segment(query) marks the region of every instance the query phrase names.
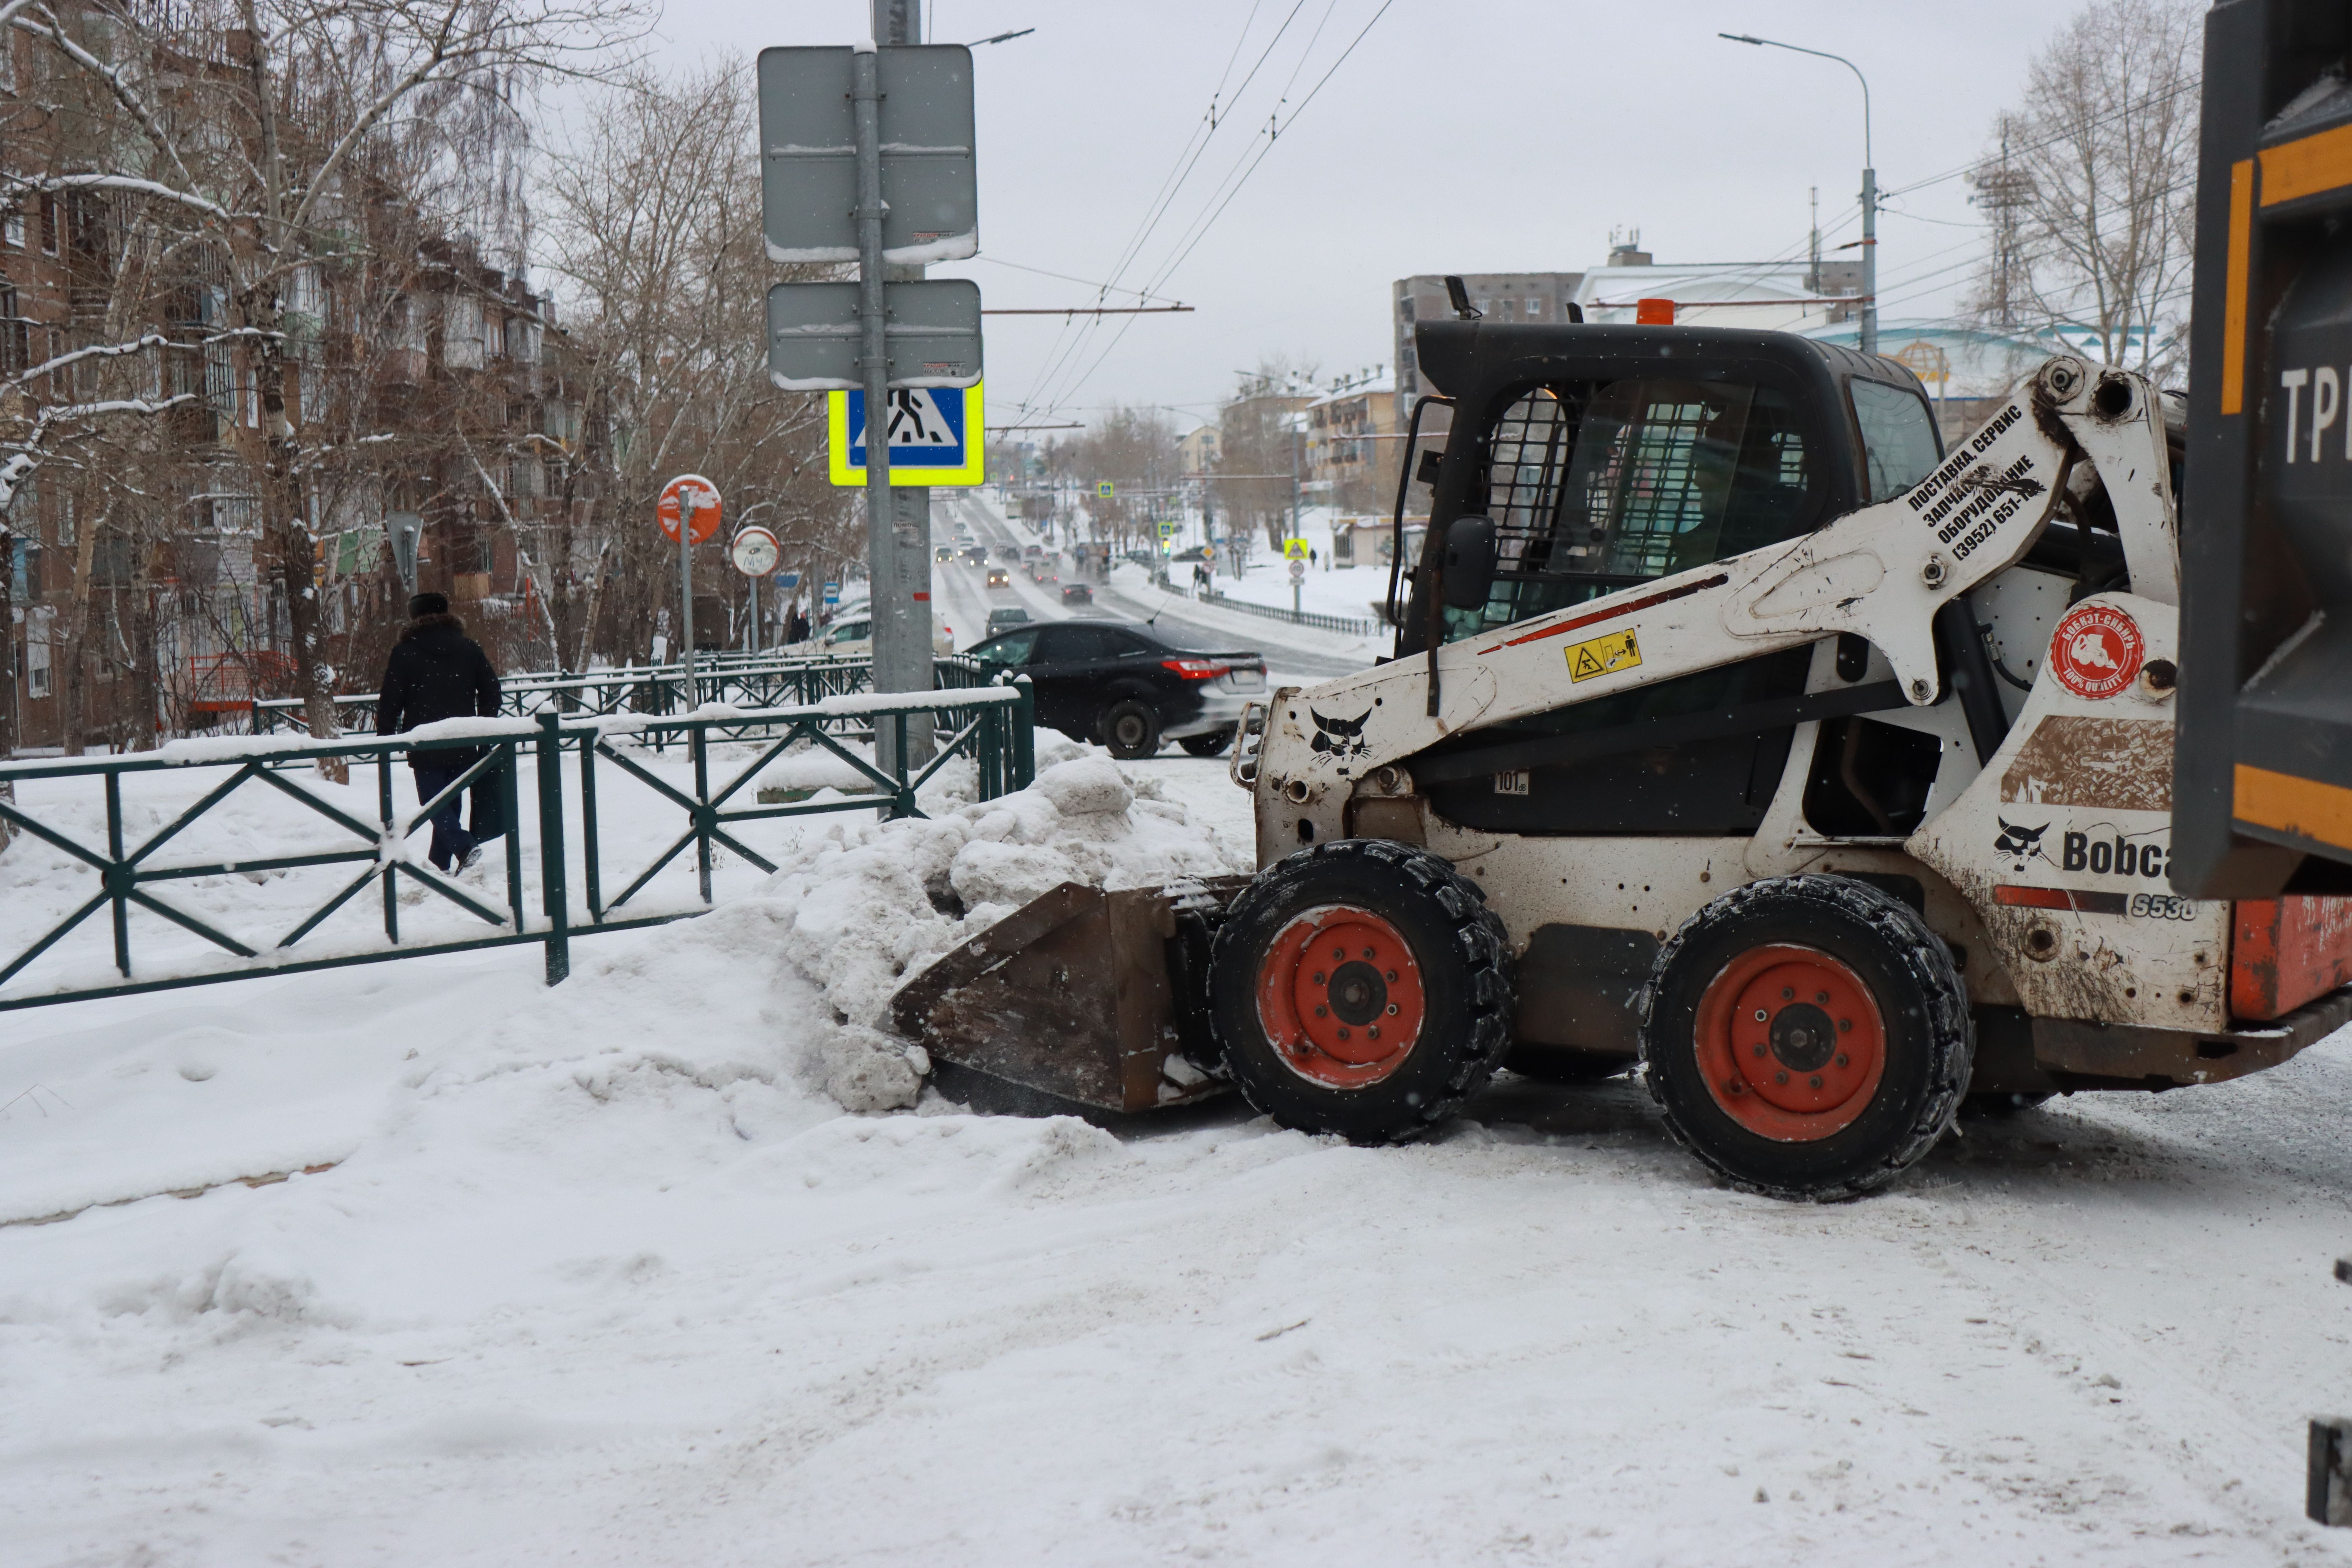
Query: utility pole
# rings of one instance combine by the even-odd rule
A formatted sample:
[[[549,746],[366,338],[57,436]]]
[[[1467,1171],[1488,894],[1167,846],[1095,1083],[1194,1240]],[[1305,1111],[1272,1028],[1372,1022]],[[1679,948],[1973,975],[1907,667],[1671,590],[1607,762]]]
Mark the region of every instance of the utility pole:
[[[1862,87],[1864,124],[1864,165],[1862,175],[1863,302],[1859,328],[1859,347],[1865,354],[1877,353],[1876,243],[1875,227],[1878,196],[1872,142],[1870,99],[1866,77],[1849,58],[1823,51],[1748,35],[1719,33],[1718,37],[1752,46],[1776,47],[1831,60],[1847,66]]]
[[[863,118],[879,111],[870,99],[859,100],[861,245],[865,320],[868,552],[873,621],[873,685],[877,692],[927,690],[933,687],[929,487],[892,487],[889,482],[888,440],[892,421],[884,321],[883,283],[920,279],[923,266],[880,263],[882,207],[878,135],[867,134]],[[920,44],[919,0],[871,0],[873,38],[881,47]],[[907,763],[926,763],[934,753],[933,729],[927,716],[914,716],[907,724]],[[877,726],[877,757],[887,772],[895,739],[885,727]],[[853,64],[868,89],[877,68],[871,52],[857,55]]]

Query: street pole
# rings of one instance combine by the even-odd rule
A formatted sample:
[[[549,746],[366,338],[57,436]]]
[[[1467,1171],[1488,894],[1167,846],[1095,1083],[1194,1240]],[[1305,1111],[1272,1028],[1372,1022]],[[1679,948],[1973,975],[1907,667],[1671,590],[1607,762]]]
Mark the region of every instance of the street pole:
[[[687,711],[698,706],[694,681],[694,642],[691,576],[692,521],[699,493],[690,485],[679,490],[679,568],[681,575],[682,620],[682,687]]]
[[[891,415],[882,376],[870,367],[866,374],[869,566],[872,583],[874,688],[877,691],[929,690],[934,686],[929,487],[889,487],[886,477],[877,481],[877,449],[887,451]],[[874,150],[873,224],[870,253],[861,229],[861,275],[873,279],[868,293],[877,312],[883,309],[882,284],[922,279],[926,269],[920,266],[884,264],[880,258],[881,198],[878,143]],[[870,12],[875,43],[885,47],[920,44],[920,0],[872,0]],[[908,763],[919,766],[934,755],[934,730],[929,715],[910,715],[905,731]],[[861,206],[868,201],[864,182],[869,120],[860,118]],[[897,743],[877,728],[877,757]],[[870,115],[878,134],[878,109],[861,105],[861,116]],[[877,345],[886,342],[879,323],[870,331]],[[870,72],[877,63],[871,54],[863,57]]]
[[[759,578],[755,575],[750,578],[750,616],[748,653],[755,658],[759,651],[760,627]]]
[[[1864,269],[1863,303],[1858,328],[1860,351],[1866,353],[1877,353],[1878,323],[1876,289],[1875,219],[1878,199],[1872,141],[1870,99],[1866,77],[1852,60],[1832,53],[1752,36],[1718,33],[1719,37],[1753,46],[1776,47],[1828,59],[1846,66],[1855,75],[1862,89],[1864,121],[1864,163],[1862,189]]]

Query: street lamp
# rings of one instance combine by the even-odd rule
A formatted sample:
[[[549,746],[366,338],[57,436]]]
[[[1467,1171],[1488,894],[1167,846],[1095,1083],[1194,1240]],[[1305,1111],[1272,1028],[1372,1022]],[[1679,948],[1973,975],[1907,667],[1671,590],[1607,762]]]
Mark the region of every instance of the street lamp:
[[[1861,83],[1864,98],[1865,156],[1862,187],[1864,268],[1863,302],[1859,331],[1859,345],[1863,353],[1877,353],[1877,319],[1875,246],[1875,219],[1877,195],[1871,136],[1869,90],[1864,74],[1849,58],[1826,52],[1751,36],[1719,33],[1719,37],[1753,46],[1778,47],[1845,64]]]

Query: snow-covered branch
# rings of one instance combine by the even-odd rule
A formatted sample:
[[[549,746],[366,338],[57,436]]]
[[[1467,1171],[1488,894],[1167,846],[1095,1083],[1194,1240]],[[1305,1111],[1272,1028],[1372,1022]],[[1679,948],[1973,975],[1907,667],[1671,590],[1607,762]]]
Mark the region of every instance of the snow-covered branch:
[[[121,174],[90,174],[31,176],[0,172],[0,179],[18,188],[51,193],[88,189],[120,190],[176,203],[228,223],[239,216],[204,197],[152,181]]]
[[[91,346],[64,353],[35,365],[0,384],[16,385],[27,383],[37,377],[54,373],[83,360],[114,357],[136,353],[152,347],[173,347],[170,339],[161,333],[152,333],[129,342]]]
[[[137,122],[148,138],[171,162],[183,180],[193,184],[193,179],[177,148],[121,73],[94,56],[68,35],[46,5],[42,13],[49,17],[50,26],[46,26],[16,17],[16,13],[30,4],[30,0],[14,0],[13,4],[0,5],[0,25],[12,21],[16,26],[46,38],[81,68],[103,80],[115,99]]]

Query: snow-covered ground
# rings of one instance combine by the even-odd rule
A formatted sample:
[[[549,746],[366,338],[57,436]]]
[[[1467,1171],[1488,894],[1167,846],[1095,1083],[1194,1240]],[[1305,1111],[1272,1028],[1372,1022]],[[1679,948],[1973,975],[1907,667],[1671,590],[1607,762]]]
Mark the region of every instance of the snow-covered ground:
[[[2342,1134],[2352,1037],[2245,1082],[2151,1098],[2081,1096],[2003,1122],[1972,1122],[1891,1192],[1840,1207],[1791,1207],[1723,1191],[1671,1146],[1636,1085],[1560,1090],[1506,1078],[1426,1146],[1368,1151],[1278,1131],[1228,1101],[1114,1134],[1075,1121],[975,1117],[942,1102],[856,1115],[890,1047],[862,1022],[891,977],[1042,879],[1129,877],[1247,855],[1247,802],[1217,763],[1172,755],[1144,764],[1067,762],[1026,796],[886,828],[846,816],[790,824],[779,878],[730,868],[722,908],[695,921],[581,942],[572,981],[545,989],[531,950],[465,954],[0,1016],[0,1564],[224,1564],[1428,1563],[2335,1563],[2352,1552],[2300,1517],[2304,1418],[2352,1405],[2352,1296],[2327,1271],[2352,1242],[2352,1165]],[[33,927],[47,873],[21,840],[0,858],[0,944]]]

